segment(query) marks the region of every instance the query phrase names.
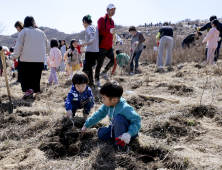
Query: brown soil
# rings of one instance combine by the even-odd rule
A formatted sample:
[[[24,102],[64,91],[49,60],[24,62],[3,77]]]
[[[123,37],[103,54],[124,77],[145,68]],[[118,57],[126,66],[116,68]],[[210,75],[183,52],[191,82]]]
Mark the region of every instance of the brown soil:
[[[120,151],[113,145],[113,141],[108,141],[104,142],[99,140],[96,132],[83,135],[79,133],[72,133],[73,123],[65,117],[64,100],[70,90],[71,85],[71,81],[67,81],[65,73],[58,73],[60,84],[52,86],[47,86],[47,79],[50,72],[43,72],[41,87],[41,91],[35,99],[21,100],[22,93],[20,85],[14,85],[10,87],[15,106],[13,115],[8,115],[8,98],[4,83],[0,86],[0,169],[93,169],[148,169],[155,170],[160,168],[175,169],[221,169],[221,158],[222,150],[221,146],[222,132],[221,93],[221,84],[222,78],[215,74],[215,67],[209,67],[196,66],[198,63],[185,63],[186,66],[177,71],[175,65],[171,72],[160,73],[156,73],[155,65],[151,64],[144,66],[139,66],[143,74],[137,74],[130,76],[123,71],[121,76],[120,68],[117,68],[116,73],[111,79],[116,80],[124,87],[124,93],[123,96],[141,117],[141,129],[138,138],[129,144],[129,152]],[[139,97],[139,94],[153,95],[180,100],[180,103],[172,103],[167,101],[155,100]],[[95,106],[92,110],[91,115],[101,107],[102,103],[101,97],[99,93],[99,88],[93,88],[92,90],[95,100]],[[82,110],[78,110],[74,119],[75,126],[79,131],[85,123],[82,117]],[[93,126],[98,130],[100,127],[109,125],[107,118]],[[136,92],[133,94],[127,94],[125,90],[130,90]],[[0,81],[4,82],[4,78],[0,76]],[[208,77],[207,85],[205,87],[206,77]],[[101,83],[106,83],[103,79]]]

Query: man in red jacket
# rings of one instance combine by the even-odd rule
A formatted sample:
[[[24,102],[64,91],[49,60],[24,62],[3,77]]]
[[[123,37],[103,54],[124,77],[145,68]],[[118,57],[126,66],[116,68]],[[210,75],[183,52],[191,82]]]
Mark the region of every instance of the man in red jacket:
[[[108,79],[107,72],[114,64],[114,55],[112,47],[113,41],[113,35],[115,31],[114,25],[114,21],[112,20],[112,16],[114,16],[116,8],[113,4],[109,4],[107,7],[107,14],[99,19],[98,21],[99,39],[100,56],[97,61],[97,65],[95,73],[96,85],[97,86],[101,86],[101,84],[99,80],[99,76],[101,75],[101,77],[107,80]],[[110,59],[109,63],[106,66],[103,72],[100,75],[100,71],[103,64],[104,60],[106,56]]]

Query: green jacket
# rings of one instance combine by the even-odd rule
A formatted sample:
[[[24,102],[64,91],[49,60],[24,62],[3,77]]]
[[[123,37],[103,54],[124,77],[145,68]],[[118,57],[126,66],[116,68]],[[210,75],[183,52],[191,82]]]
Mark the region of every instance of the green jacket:
[[[128,104],[124,98],[121,98],[119,103],[114,107],[108,107],[104,105],[102,105],[100,109],[96,112],[93,115],[93,116],[87,119],[85,124],[83,125],[86,126],[88,128],[92,126],[100,121],[108,115],[109,117],[110,123],[112,123],[113,119],[116,115],[121,115],[125,117],[130,123],[130,125],[128,129],[128,133],[132,136],[131,137],[136,135],[139,131],[141,127],[141,120],[140,116],[136,113],[133,107]]]
[[[129,61],[130,61],[130,57],[126,54],[125,53],[121,53],[117,55],[117,63],[121,68],[124,64],[125,66],[128,65]]]

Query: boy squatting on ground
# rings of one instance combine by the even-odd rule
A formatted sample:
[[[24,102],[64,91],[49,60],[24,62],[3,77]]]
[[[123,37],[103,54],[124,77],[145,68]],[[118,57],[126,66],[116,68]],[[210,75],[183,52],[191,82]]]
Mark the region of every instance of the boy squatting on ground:
[[[67,113],[65,114],[69,117],[74,117],[77,110],[78,109],[82,109],[83,107],[83,116],[86,120],[91,110],[94,106],[94,101],[92,93],[91,88],[86,85],[90,82],[89,81],[88,77],[85,73],[81,72],[78,72],[73,76],[72,81],[73,85],[65,101],[65,106]]]
[[[98,111],[94,113],[94,115],[86,120],[86,122],[81,130],[84,134],[87,129],[95,124],[100,121],[108,115],[109,117],[110,125],[107,127],[103,127],[98,130],[98,138],[103,141],[105,141],[111,139],[115,139],[115,146],[119,146],[120,150],[125,144],[129,144],[130,140],[132,140],[136,138],[141,127],[141,118],[129,104],[127,104],[125,99],[121,97],[123,93],[123,87],[116,81],[112,81],[104,84],[100,90],[100,95],[101,93],[103,103],[104,103]]]

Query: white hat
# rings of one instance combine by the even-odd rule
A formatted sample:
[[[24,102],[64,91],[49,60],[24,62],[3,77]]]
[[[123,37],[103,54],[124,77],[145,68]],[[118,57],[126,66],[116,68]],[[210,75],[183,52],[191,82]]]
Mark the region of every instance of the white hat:
[[[116,8],[114,4],[109,4],[107,7],[107,9],[111,9]]]

